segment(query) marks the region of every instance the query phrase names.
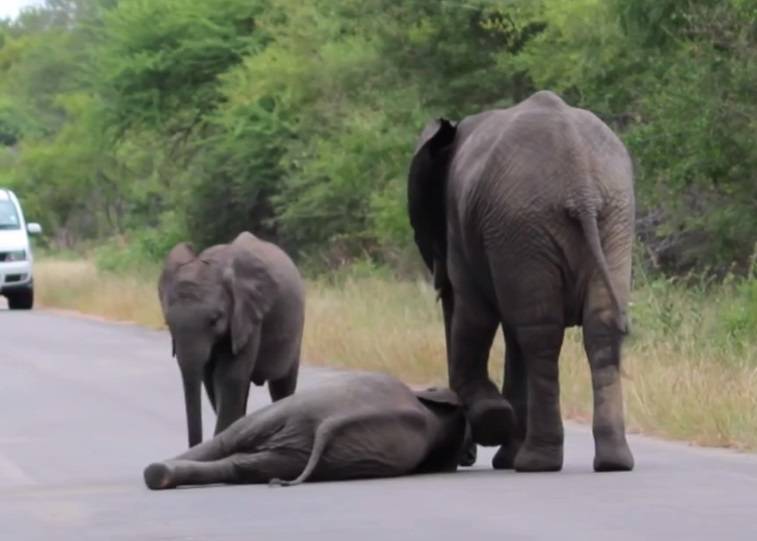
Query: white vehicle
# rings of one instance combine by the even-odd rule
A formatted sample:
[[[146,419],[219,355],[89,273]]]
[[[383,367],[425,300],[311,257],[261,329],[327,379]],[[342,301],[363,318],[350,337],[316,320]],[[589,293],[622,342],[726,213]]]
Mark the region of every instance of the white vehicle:
[[[36,223],[26,223],[18,200],[11,190],[0,188],[0,294],[7,298],[9,307],[13,309],[32,309],[34,300],[32,265],[33,261],[28,234],[41,234],[41,226]]]

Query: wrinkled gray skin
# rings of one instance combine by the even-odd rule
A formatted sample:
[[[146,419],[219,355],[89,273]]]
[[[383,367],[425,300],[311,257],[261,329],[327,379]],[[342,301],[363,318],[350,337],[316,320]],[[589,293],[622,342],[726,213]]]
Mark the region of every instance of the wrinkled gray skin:
[[[173,488],[182,485],[198,485],[216,483],[268,483],[294,485],[310,480],[315,481],[398,476],[413,473],[456,470],[465,435],[466,422],[462,406],[455,394],[448,389],[431,389],[415,392],[391,376],[373,373],[352,373],[338,376],[316,388],[307,389],[247,415],[213,438],[172,459],[152,464],[144,470],[145,482],[150,489]]]
[[[632,243],[634,232],[634,198],[631,160],[621,141],[591,112],[566,105],[557,95],[544,90],[511,108],[489,111],[467,117],[455,125],[442,119],[430,123],[423,132],[411,164],[408,187],[409,211],[417,246],[434,276],[444,313],[450,383],[465,405],[475,441],[484,445],[502,445],[493,462],[494,467],[530,471],[559,471],[563,461],[563,428],[559,406],[558,359],[566,326],[583,325],[584,347],[590,363],[594,400],[595,470],[632,470],[633,458],[626,441],[619,365],[622,338],[627,331],[625,308],[629,299]],[[487,357],[497,328],[502,327],[506,343],[505,380],[501,395],[488,376]]]
[[[300,349],[304,320],[304,287],[296,267],[285,253],[275,245],[261,240],[244,231],[232,243],[213,246],[196,255],[187,243],[179,243],[168,255],[159,282],[159,296],[164,316],[171,333],[174,349],[182,375],[190,447],[202,442],[201,389],[203,381],[212,406],[217,414],[216,435],[245,414],[251,380],[256,386],[268,381],[271,399],[275,401],[292,394],[296,386],[300,356]]]

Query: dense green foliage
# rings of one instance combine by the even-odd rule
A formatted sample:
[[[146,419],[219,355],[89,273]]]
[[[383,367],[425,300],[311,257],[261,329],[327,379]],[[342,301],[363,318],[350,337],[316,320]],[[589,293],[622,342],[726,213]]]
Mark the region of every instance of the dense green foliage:
[[[0,22],[0,184],[16,188],[30,216],[42,222],[58,246],[119,236],[128,239],[146,257],[158,257],[178,238],[189,237],[201,245],[224,240],[247,228],[328,265],[365,254],[378,259],[393,258],[407,247],[410,237],[405,210],[405,174],[415,140],[426,121],[438,115],[456,118],[486,108],[511,105],[538,88],[552,88],[571,104],[592,109],[623,136],[636,161],[640,232],[649,261],[673,270],[746,264],[754,250],[757,227],[757,0],[404,0],[48,0],[44,7],[25,11],[17,20]]]

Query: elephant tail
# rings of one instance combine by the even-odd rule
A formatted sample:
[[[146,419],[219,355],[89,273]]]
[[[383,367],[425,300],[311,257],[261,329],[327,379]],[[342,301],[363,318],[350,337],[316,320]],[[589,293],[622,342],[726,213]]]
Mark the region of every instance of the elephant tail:
[[[598,267],[602,278],[609,293],[615,315],[615,322],[618,329],[623,333],[627,333],[627,327],[624,315],[624,310],[621,304],[612,282],[606,258],[601,243],[596,214],[595,212],[587,211],[579,213],[579,218],[581,226],[592,256]]]
[[[319,462],[327,445],[331,439],[333,434],[344,422],[344,418],[328,418],[316,428],[313,446],[307,463],[301,474],[296,478],[290,481],[274,478],[269,481],[269,485],[292,486],[297,485],[306,481],[312,474]]]
[[[378,433],[382,430],[381,426],[390,426],[404,436],[400,439],[405,443],[414,441],[414,437],[426,430],[427,419],[423,413],[415,409],[397,411],[390,409],[388,410],[370,411],[329,418],[324,421],[316,428],[312,450],[305,468],[298,477],[290,481],[275,479],[269,481],[269,485],[291,486],[300,484],[308,480],[318,465],[326,448],[332,441],[335,434],[350,427],[356,428],[362,434],[371,434]],[[381,460],[381,467],[372,473],[383,476],[396,475],[397,468],[388,467],[392,473],[387,472],[387,465]],[[381,449],[372,449],[376,453],[380,453]],[[363,455],[363,461],[371,458]]]

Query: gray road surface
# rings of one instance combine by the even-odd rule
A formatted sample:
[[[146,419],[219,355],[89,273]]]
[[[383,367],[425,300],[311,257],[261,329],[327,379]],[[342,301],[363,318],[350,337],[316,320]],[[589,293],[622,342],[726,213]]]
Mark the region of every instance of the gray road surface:
[[[381,480],[312,484],[290,488],[259,486],[221,486],[150,493],[142,484],[142,468],[151,461],[182,452],[186,440],[181,390],[167,335],[135,327],[39,311],[24,313],[0,310],[0,540],[326,540],[500,540],[543,539],[548,540],[757,539],[757,457],[718,450],[706,450],[639,437],[630,438],[637,461],[636,472],[599,475],[591,472],[592,442],[586,427],[570,425],[567,433],[566,468],[555,474],[519,474],[490,470],[491,450],[482,450],[478,466],[452,474]],[[314,385],[331,374],[327,370],[304,369],[300,386]],[[253,408],[268,401],[266,392],[255,390]],[[206,434],[214,420],[206,406]]]

